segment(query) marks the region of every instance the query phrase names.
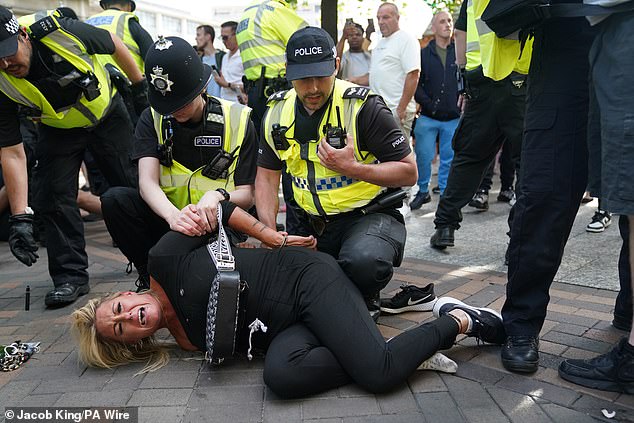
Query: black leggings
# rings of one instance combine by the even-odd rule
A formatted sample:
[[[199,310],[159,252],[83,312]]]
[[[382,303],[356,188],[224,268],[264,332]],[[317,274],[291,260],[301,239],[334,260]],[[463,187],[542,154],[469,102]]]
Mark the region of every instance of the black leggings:
[[[295,303],[290,314],[295,317],[293,324],[276,326],[276,322],[288,322],[286,309],[275,304],[266,320],[272,324],[272,340],[267,351],[264,366],[264,380],[271,390],[281,397],[301,397],[317,393],[353,382],[373,393],[385,392],[404,382],[420,364],[440,349],[446,349],[452,346],[458,333],[458,324],[450,317],[446,316],[403,332],[386,342],[368,312],[361,294],[339,267],[334,259],[322,253],[312,253],[321,259],[304,271],[298,284],[280,281],[272,290],[278,287],[294,292]],[[269,289],[268,298],[275,298],[278,294],[271,294]]]

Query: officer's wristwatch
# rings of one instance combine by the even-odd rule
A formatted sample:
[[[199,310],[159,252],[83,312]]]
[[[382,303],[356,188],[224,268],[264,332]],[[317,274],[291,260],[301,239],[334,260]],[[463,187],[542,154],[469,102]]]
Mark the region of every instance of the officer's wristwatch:
[[[231,200],[230,199],[230,195],[229,192],[222,188],[219,188],[215,190],[220,193],[224,196],[224,200],[227,201]]]

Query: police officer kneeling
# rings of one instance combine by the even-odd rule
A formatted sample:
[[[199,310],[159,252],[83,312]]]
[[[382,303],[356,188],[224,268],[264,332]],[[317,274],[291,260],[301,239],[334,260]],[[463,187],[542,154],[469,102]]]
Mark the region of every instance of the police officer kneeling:
[[[191,45],[179,37],[159,38],[150,49],[145,59],[145,73],[150,86],[148,96],[151,107],[142,113],[135,131],[136,142],[134,158],[138,160],[139,176],[139,191],[127,188],[112,188],[102,198],[102,208],[105,222],[115,242],[139,272],[138,289],[149,288],[149,280],[146,267],[150,248],[170,229],[191,236],[199,236],[211,231],[216,225],[216,209],[220,201],[229,199],[243,209],[252,208],[256,163],[256,137],[248,107],[209,96],[204,91],[211,77],[211,68],[201,62]]]
[[[277,194],[283,162],[292,178],[294,198],[303,228],[299,235],[313,235],[318,239],[317,248],[335,257],[345,272],[370,302],[371,311],[378,310],[378,293],[391,279],[394,266],[400,266],[406,238],[406,231],[403,218],[397,209],[403,203],[397,198],[395,202],[387,200],[398,187],[412,185],[417,181],[416,164],[408,142],[381,97],[375,95],[366,89],[335,78],[340,66],[333,40],[324,30],[314,27],[306,27],[295,32],[288,41],[286,52],[286,76],[293,86],[291,90],[277,93],[270,98],[262,129],[256,181],[256,205],[260,221],[274,229],[278,203]]]

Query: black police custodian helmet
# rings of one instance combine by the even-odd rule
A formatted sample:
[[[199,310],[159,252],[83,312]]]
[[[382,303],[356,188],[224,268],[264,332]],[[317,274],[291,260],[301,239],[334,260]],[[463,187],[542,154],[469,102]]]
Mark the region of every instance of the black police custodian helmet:
[[[145,74],[149,84],[148,99],[152,108],[163,115],[169,115],[190,103],[194,98],[202,93],[209,82],[211,77],[211,68],[203,63],[193,47],[184,39],[177,37],[159,37],[158,41],[153,44],[148,51],[145,58]]]
[[[131,5],[131,11],[134,12],[136,8],[136,5],[134,1],[130,0],[101,0],[99,3],[101,8],[105,10],[106,10],[113,5],[111,4],[118,3],[124,3],[129,2]]]

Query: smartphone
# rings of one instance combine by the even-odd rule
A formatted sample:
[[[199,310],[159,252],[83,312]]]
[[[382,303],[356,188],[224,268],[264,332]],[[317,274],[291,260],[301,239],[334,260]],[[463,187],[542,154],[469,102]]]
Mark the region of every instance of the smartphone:
[[[215,65],[211,65],[212,71],[213,76],[217,78],[219,78],[219,74],[218,70]]]

